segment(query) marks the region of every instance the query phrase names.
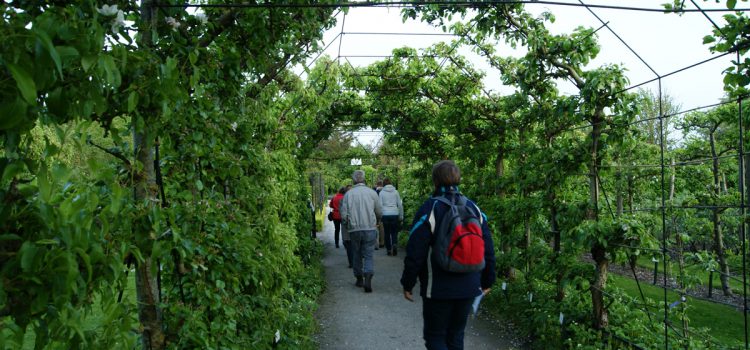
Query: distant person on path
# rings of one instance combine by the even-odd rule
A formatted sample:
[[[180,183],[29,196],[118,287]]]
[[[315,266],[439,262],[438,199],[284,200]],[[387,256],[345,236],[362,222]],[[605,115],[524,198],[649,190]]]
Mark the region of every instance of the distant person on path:
[[[378,243],[375,247],[374,249],[377,250],[384,247],[384,242],[385,236],[383,222],[379,219],[378,224],[377,222],[378,238]],[[376,186],[372,189],[379,195],[383,188],[383,182],[384,181],[380,180],[376,182]]]
[[[340,208],[342,220],[350,236],[353,254],[353,269],[357,287],[363,287],[366,293],[372,292],[371,282],[374,272],[374,265],[373,258],[374,248],[377,243],[377,223],[382,215],[382,211],[379,198],[376,192],[365,185],[365,173],[361,170],[355,170],[352,176],[354,185],[344,196]]]
[[[382,222],[385,235],[385,245],[388,256],[397,256],[399,224],[403,219],[403,207],[402,200],[399,193],[391,183],[390,178],[386,178],[382,181],[385,185],[379,194],[380,201],[383,212]]]
[[[401,282],[406,300],[413,301],[412,290],[418,278],[420,283],[420,294],[423,299],[423,336],[427,349],[463,349],[465,327],[474,299],[480,295],[486,295],[495,281],[495,260],[492,236],[485,216],[474,203],[460,194],[458,187],[460,180],[460,169],[451,161],[445,160],[433,165],[432,176],[435,192],[417,211],[406,250],[406,254]],[[477,219],[473,223],[480,222],[484,249],[484,264],[478,272],[448,272],[438,262],[437,252],[431,253],[436,241],[433,232],[441,232],[439,226],[444,223],[443,216],[451,212],[453,207],[442,200],[452,201],[452,203],[463,203],[462,208],[473,213]],[[477,241],[475,236],[474,241],[481,247],[482,241]]]
[[[335,241],[335,247],[339,248],[340,239],[341,223],[340,205],[345,193],[347,189],[346,187],[341,187],[331,200],[329,205],[332,211],[332,216],[335,229],[334,235]]]
[[[351,245],[351,239],[349,234],[346,228],[346,225],[342,224],[341,227],[341,233],[343,244],[347,254],[348,268],[353,268],[353,251]],[[352,186],[350,185],[345,186],[344,195]],[[343,195],[342,198],[343,201]]]

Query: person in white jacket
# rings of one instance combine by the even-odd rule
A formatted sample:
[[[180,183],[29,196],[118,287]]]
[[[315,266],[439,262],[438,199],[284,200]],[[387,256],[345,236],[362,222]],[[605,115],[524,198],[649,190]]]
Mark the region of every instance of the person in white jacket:
[[[382,209],[382,218],[385,234],[385,245],[388,256],[397,256],[398,234],[400,228],[400,223],[403,219],[403,207],[402,200],[399,193],[391,183],[390,179],[387,178],[383,180],[384,186],[379,195],[380,202]]]

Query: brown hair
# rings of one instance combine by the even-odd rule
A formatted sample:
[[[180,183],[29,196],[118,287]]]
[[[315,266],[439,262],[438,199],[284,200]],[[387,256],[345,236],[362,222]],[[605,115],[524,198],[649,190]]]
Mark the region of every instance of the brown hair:
[[[446,186],[456,186],[460,184],[460,179],[461,177],[459,169],[453,161],[449,160],[444,160],[437,163],[433,166],[432,173],[432,180],[435,188]]]
[[[385,178],[383,181],[384,186],[385,185],[389,185],[392,184],[391,180],[389,178]]]

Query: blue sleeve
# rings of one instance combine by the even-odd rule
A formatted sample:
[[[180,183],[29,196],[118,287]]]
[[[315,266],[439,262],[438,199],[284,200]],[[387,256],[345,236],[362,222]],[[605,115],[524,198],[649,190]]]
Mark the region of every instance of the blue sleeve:
[[[485,244],[485,267],[482,272],[481,279],[481,288],[483,289],[490,288],[495,282],[496,278],[495,265],[496,267],[494,245],[492,234],[489,228],[486,216],[484,216],[484,220],[482,226],[483,236]]]
[[[430,215],[431,205],[428,199],[417,212],[415,216],[406,249],[406,256],[404,260],[404,270],[400,281],[405,291],[412,291],[416,283],[420,273],[426,266],[432,233],[427,218]]]

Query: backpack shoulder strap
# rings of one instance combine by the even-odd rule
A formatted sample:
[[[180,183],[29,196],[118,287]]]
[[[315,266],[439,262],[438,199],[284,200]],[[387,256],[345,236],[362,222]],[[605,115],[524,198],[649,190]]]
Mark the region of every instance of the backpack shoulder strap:
[[[430,230],[433,235],[436,227],[435,211],[435,207],[440,200],[441,202],[441,197],[432,197],[436,199],[436,201],[434,201],[428,218],[428,222],[430,226]]]

